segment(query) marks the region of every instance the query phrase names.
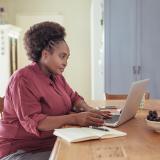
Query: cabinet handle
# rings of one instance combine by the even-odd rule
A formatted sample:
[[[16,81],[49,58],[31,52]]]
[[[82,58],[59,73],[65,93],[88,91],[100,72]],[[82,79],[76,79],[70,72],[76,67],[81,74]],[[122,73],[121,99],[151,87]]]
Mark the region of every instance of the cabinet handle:
[[[133,66],[132,70],[133,68],[133,74],[136,74],[137,73],[136,66]]]
[[[137,74],[140,74],[141,72],[141,66],[138,66]]]

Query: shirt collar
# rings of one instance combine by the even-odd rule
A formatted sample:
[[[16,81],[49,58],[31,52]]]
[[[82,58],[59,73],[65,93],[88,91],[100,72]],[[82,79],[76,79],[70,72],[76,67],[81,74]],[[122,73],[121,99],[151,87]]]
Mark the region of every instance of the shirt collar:
[[[37,73],[45,78],[49,83],[49,84],[53,84],[51,83],[55,82],[56,78],[56,77],[57,76],[52,74],[48,75],[44,73],[36,62],[32,62],[31,65],[32,69]]]

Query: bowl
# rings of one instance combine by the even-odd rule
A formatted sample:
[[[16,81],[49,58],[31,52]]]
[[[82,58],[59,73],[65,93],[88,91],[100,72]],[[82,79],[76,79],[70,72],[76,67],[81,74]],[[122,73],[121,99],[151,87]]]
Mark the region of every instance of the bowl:
[[[153,130],[159,133],[160,133],[160,122],[158,121],[152,121],[145,119],[147,126]]]

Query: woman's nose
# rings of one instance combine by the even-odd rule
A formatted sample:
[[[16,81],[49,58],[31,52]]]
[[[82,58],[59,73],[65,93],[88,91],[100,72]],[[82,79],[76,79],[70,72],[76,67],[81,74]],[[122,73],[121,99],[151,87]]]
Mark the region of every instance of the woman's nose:
[[[65,60],[63,64],[64,67],[68,66],[67,65],[67,60]]]
[[[66,67],[67,66],[67,62],[64,62],[63,65],[63,67]]]

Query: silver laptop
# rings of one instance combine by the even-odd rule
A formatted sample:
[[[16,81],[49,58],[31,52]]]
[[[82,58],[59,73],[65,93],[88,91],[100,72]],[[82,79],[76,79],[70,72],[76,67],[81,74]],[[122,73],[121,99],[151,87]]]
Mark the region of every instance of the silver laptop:
[[[131,119],[135,116],[140,104],[141,100],[143,96],[146,91],[149,80],[150,79],[144,79],[146,80],[142,80],[133,82],[130,88],[126,101],[125,106],[124,106],[119,114],[112,115],[112,118],[110,119],[105,120],[105,121],[104,125],[107,126],[116,127],[126,122]]]

